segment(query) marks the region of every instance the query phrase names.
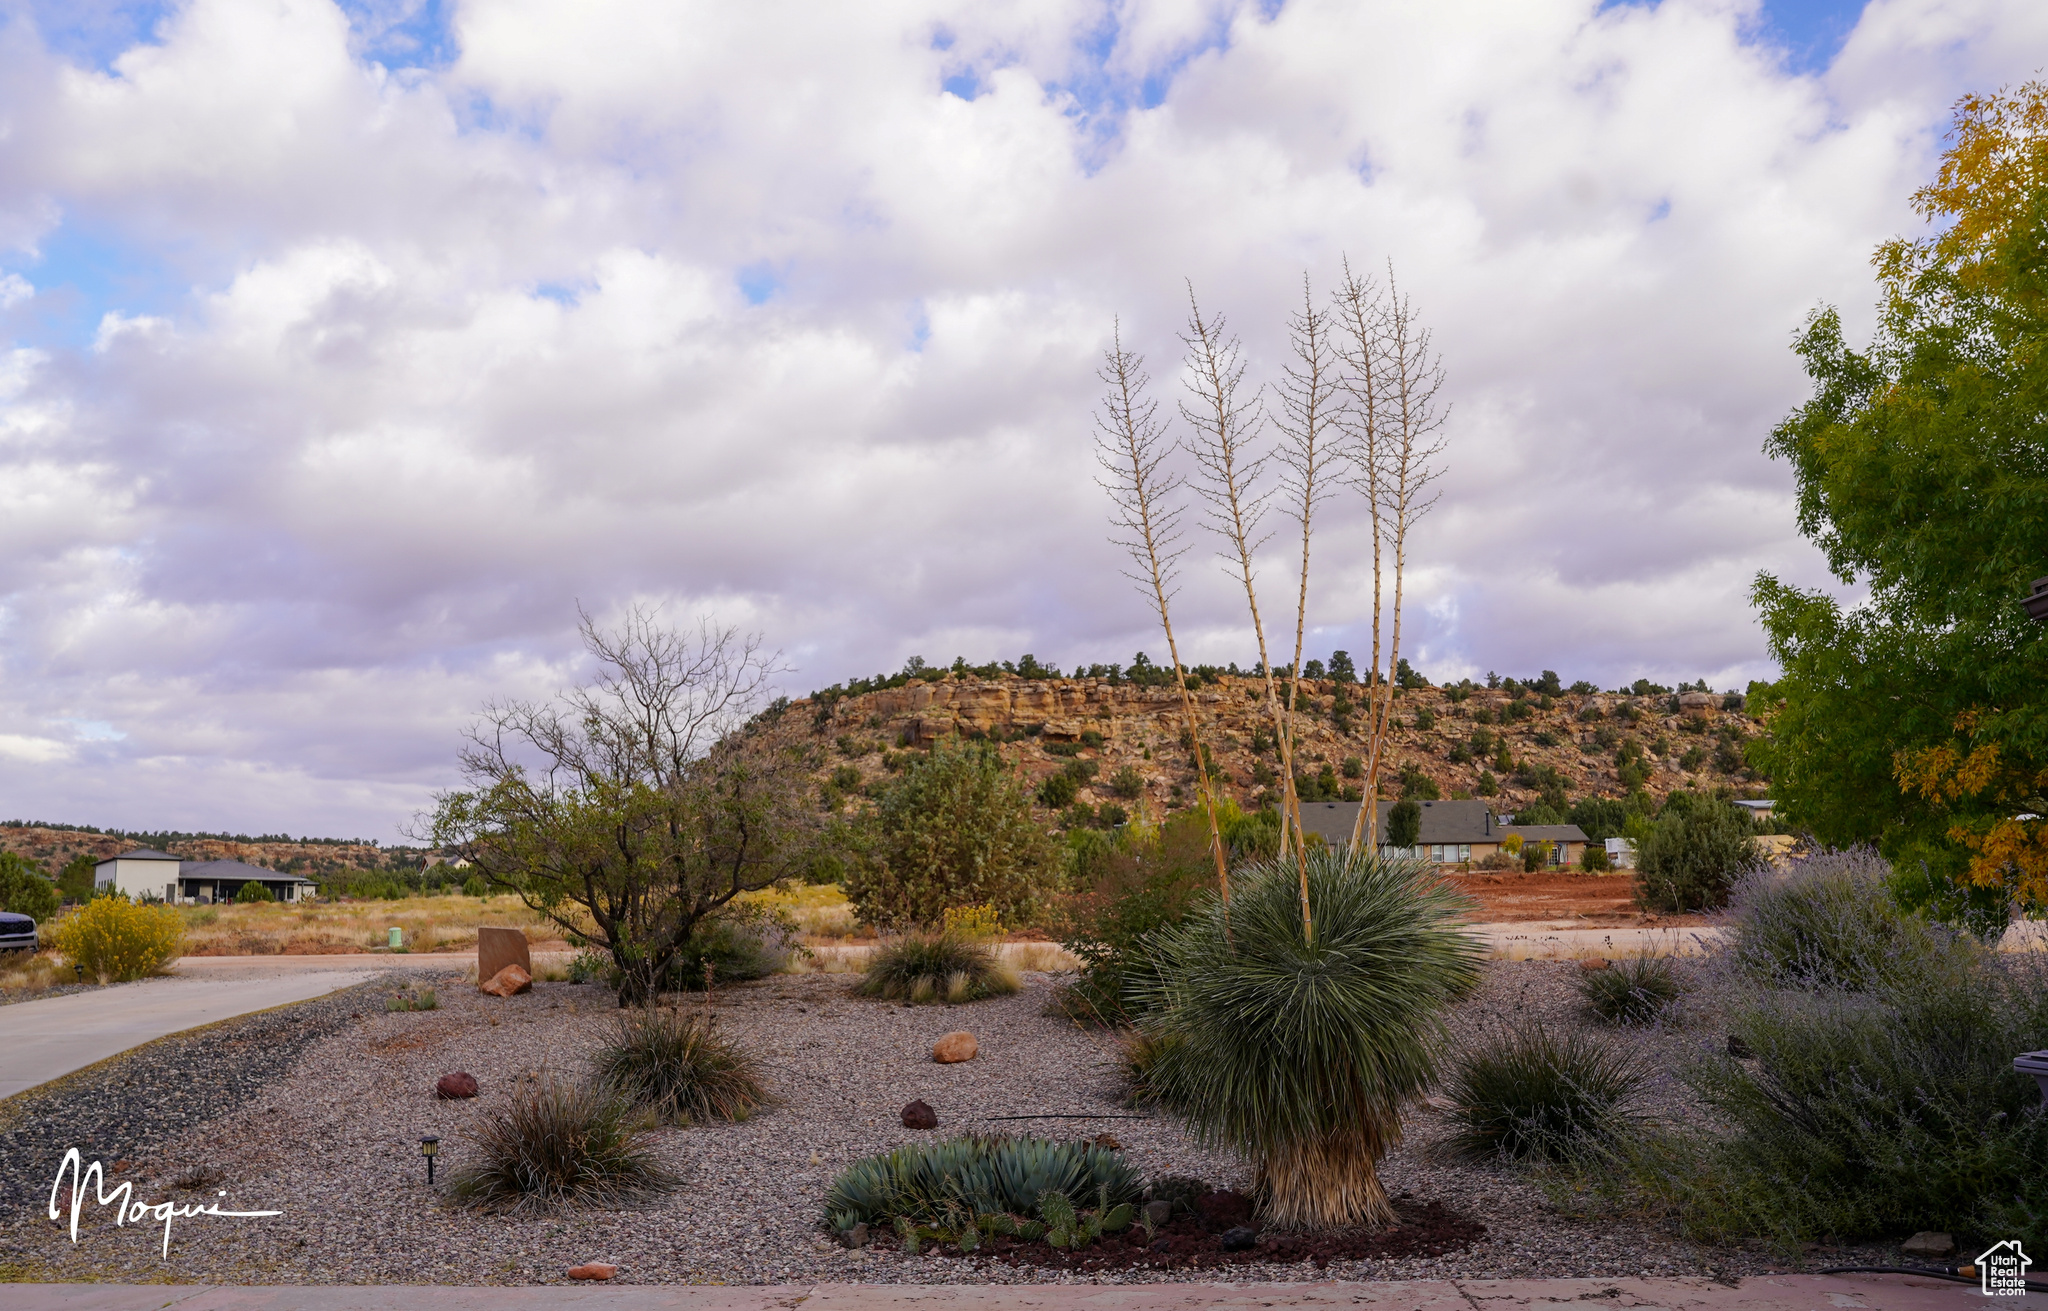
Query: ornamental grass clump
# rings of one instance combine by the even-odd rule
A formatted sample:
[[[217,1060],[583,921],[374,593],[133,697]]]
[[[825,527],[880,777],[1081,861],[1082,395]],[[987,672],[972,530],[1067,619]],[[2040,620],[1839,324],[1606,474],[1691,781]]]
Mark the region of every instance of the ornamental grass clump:
[[[608,1039],[593,1056],[594,1078],[666,1123],[685,1124],[702,1120],[743,1121],[772,1100],[762,1086],[758,1064],[729,1038],[719,1033],[711,1020],[694,1012],[648,1008],[625,1011],[616,1019]]]
[[[1503,1031],[1485,1045],[1461,1055],[1446,1089],[1453,1129],[1445,1143],[1451,1152],[1469,1159],[1579,1161],[1626,1143],[1641,1119],[1636,1108],[1647,1073],[1635,1058],[1583,1032],[1556,1033],[1539,1027]]]
[[[1650,1025],[1660,1019],[1685,990],[1676,964],[1671,958],[1644,953],[1612,960],[1607,968],[1582,972],[1577,988],[1595,1014],[1610,1024]]]
[[[46,942],[101,983],[130,981],[159,974],[184,951],[184,925],[176,910],[161,904],[134,904],[121,895],[98,896],[61,918],[48,930]]]
[[[679,1184],[677,1177],[661,1166],[645,1143],[653,1118],[616,1091],[600,1083],[564,1084],[545,1077],[516,1089],[511,1107],[487,1114],[463,1133],[477,1158],[458,1169],[450,1184],[450,1194],[459,1204],[496,1213],[537,1214],[572,1205],[623,1206],[643,1203]]]
[[[1461,927],[1470,903],[1421,862],[1322,850],[1309,852],[1304,867],[1292,858],[1251,863],[1233,875],[1231,902],[1205,901],[1181,923],[1159,933],[1159,971],[1142,1025],[1155,1042],[1143,1081],[1160,1106],[1179,1116],[1205,1145],[1239,1151],[1256,1165],[1255,1193],[1266,1223],[1283,1228],[1324,1228],[1389,1222],[1394,1213],[1377,1174],[1377,1162],[1401,1138],[1400,1108],[1431,1085],[1448,1042],[1443,1016],[1450,1003],[1477,981],[1481,947]],[[1303,932],[1303,882],[1314,934]]]
[[[874,952],[855,991],[863,996],[920,1003],[957,1003],[1016,993],[1021,983],[1017,972],[999,957],[994,944],[957,932],[914,932],[883,943]]]

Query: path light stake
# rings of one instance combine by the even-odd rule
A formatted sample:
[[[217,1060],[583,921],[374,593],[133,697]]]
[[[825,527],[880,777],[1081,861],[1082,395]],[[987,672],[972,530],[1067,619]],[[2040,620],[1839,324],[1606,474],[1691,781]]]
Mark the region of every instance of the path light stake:
[[[430,1187],[434,1182],[434,1162],[438,1152],[439,1135],[428,1134],[420,1139],[420,1149],[427,1162],[427,1177]]]

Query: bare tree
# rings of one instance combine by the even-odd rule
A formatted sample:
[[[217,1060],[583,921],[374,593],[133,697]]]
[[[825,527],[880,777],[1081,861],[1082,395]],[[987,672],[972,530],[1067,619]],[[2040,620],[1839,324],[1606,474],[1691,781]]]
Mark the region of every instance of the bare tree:
[[[1285,368],[1278,390],[1281,410],[1274,423],[1283,435],[1277,454],[1283,469],[1282,487],[1299,526],[1301,545],[1293,655],[1282,718],[1288,758],[1292,758],[1295,741],[1295,702],[1301,671],[1308,605],[1312,537],[1316,508],[1330,493],[1330,484],[1342,466],[1339,422],[1344,414],[1341,369],[1333,347],[1332,310],[1317,308],[1307,274],[1303,274],[1303,308],[1289,317],[1291,361]],[[1286,794],[1298,842],[1304,840],[1299,801],[1290,770]]]
[[[1284,781],[1281,844],[1283,856],[1290,846],[1290,818],[1294,812],[1292,750],[1279,711],[1273,670],[1257,599],[1253,556],[1265,540],[1259,529],[1272,489],[1258,486],[1266,457],[1256,454],[1256,441],[1265,417],[1260,397],[1240,398],[1245,370],[1238,341],[1229,336],[1221,314],[1205,320],[1190,284],[1190,318],[1182,339],[1187,351],[1187,389],[1194,400],[1181,402],[1180,413],[1195,431],[1190,450],[1200,475],[1196,488],[1208,504],[1210,525],[1228,541],[1230,550],[1224,553],[1243,585],[1257,642],[1269,713],[1273,721]],[[1313,941],[1305,846],[1294,833],[1292,844],[1301,869],[1301,899],[1305,938]]]
[[[1408,536],[1418,521],[1435,505],[1445,414],[1437,407],[1444,376],[1440,360],[1410,301],[1400,293],[1390,265],[1385,295],[1353,274],[1348,264],[1336,302],[1351,344],[1345,355],[1353,414],[1355,482],[1366,495],[1373,522],[1374,582],[1373,660],[1367,711],[1369,753],[1363,804],[1354,825],[1353,843],[1378,844],[1376,801],[1380,771],[1384,763],[1399,665]],[[1392,594],[1383,665],[1381,661],[1383,550],[1392,551]]]
[[[1164,630],[1197,772],[1199,792],[1207,813],[1220,893],[1227,907],[1229,899],[1228,861],[1194,704],[1169,614],[1180,557],[1186,552],[1179,523],[1182,510],[1174,498],[1183,481],[1162,467],[1173,447],[1157,414],[1157,403],[1146,395],[1149,382],[1141,356],[1122,348],[1118,324],[1099,376],[1108,390],[1096,419],[1098,460],[1105,474],[1098,481],[1115,505],[1112,523],[1121,536],[1111,539],[1129,553],[1137,570],[1125,574],[1152,602]]]
[[[608,950],[618,971],[620,1005],[648,1004],[697,923],[741,892],[764,887],[799,868],[814,825],[804,805],[805,762],[792,750],[771,747],[751,733],[748,718],[778,667],[756,638],[704,623],[690,636],[660,625],[654,613],[636,606],[617,629],[605,630],[584,614],[579,627],[586,649],[604,666],[594,681],[544,703],[508,702],[488,704],[459,758],[468,789],[441,794],[427,830],[437,843],[457,847],[492,885],[510,890],[554,925]]]

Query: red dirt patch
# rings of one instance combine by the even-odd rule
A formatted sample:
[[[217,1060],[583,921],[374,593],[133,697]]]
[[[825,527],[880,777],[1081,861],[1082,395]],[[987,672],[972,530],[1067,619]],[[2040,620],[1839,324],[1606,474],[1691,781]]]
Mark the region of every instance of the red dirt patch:
[[[1627,871],[1602,875],[1572,872],[1476,871],[1448,876],[1451,883],[1474,898],[1481,907],[1475,918],[1483,922],[1582,921],[1591,925],[1681,925],[1706,922],[1699,917],[1644,914],[1633,904],[1633,880]]]

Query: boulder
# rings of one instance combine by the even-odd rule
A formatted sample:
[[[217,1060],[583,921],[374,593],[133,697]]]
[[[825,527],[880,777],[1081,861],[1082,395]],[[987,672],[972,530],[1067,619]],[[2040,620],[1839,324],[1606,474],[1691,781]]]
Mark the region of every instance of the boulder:
[[[494,974],[485,982],[480,985],[480,992],[504,998],[530,991],[532,984],[531,974],[526,969],[516,964],[508,964]]]
[[[437,1082],[435,1092],[438,1099],[449,1100],[474,1098],[478,1095],[479,1087],[474,1076],[464,1071],[456,1071],[442,1076]]]
[[[1220,1238],[1223,1251],[1229,1252],[1250,1250],[1257,1245],[1257,1230],[1248,1226],[1238,1226],[1225,1231]]]
[[[1147,1221],[1155,1228],[1166,1225],[1172,1219],[1173,1205],[1169,1200],[1160,1199],[1147,1202],[1142,1210]]]
[[[488,980],[493,978],[509,965],[517,965],[531,977],[532,963],[524,931],[514,928],[484,926],[478,928],[478,980]]]
[[[1605,970],[1610,967],[1610,962],[1603,958],[1592,958],[1588,959],[1581,959],[1578,963],[1578,968],[1585,972],[1596,972]]]
[[[1686,710],[1702,710],[1711,708],[1719,702],[1720,698],[1714,694],[1694,691],[1681,694],[1679,698],[1680,708]]]
[[[958,1063],[974,1059],[978,1051],[978,1045],[973,1035],[965,1031],[954,1031],[943,1036],[932,1048],[932,1059],[938,1063]]]
[[[915,1130],[925,1130],[936,1129],[938,1122],[935,1111],[921,1098],[906,1105],[901,1111],[901,1122],[904,1127]]]
[[[1955,1242],[1951,1234],[1931,1231],[1923,1231],[1915,1233],[1901,1244],[1901,1251],[1908,1256],[1938,1258],[1950,1255],[1956,1250]]]
[[[618,1268],[611,1264],[599,1262],[587,1262],[570,1268],[566,1272],[567,1276],[575,1280],[605,1281],[615,1277]]]

